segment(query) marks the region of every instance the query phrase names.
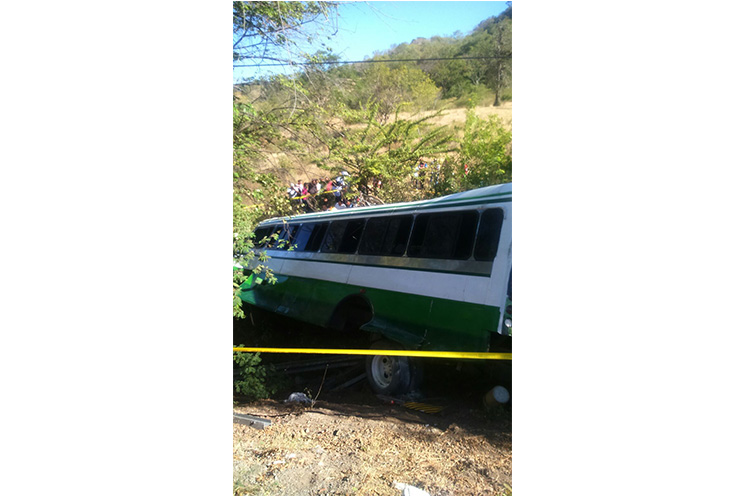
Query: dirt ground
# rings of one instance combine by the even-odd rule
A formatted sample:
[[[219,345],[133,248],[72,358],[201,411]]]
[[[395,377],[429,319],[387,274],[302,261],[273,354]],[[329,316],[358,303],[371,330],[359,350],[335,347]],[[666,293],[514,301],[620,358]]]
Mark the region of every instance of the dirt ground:
[[[357,392],[337,394],[309,405],[288,404],[274,399],[235,405],[234,412],[260,417],[271,421],[271,425],[262,430],[234,422],[234,490],[236,495],[399,495],[403,492],[395,487],[395,483],[405,483],[426,491],[432,496],[459,495],[511,495],[511,416],[508,408],[498,405],[495,411],[488,411],[475,401],[447,400],[438,404],[448,404],[443,411],[435,414],[419,412],[399,404],[390,404],[363,389]]]
[[[280,387],[270,399],[247,403],[235,397],[234,413],[250,415],[272,421],[264,430],[233,422],[234,495],[402,495],[395,483],[409,484],[434,496],[484,495],[505,496],[512,494],[511,402],[488,410],[483,401],[484,394],[495,385],[504,385],[511,391],[511,363],[504,361],[462,361],[434,358],[416,360],[423,377],[418,390],[407,398],[379,397],[372,391],[364,377],[364,358],[346,357],[320,356],[285,354],[262,354],[262,363],[272,367],[271,381]],[[364,333],[340,334],[252,308],[247,319],[234,321],[233,338],[236,346],[343,348],[356,349],[369,347],[369,336]],[[305,391],[316,401],[311,406],[285,402],[291,393]],[[421,404],[440,407],[441,411],[427,413]],[[330,365],[311,367],[304,364],[330,361]]]

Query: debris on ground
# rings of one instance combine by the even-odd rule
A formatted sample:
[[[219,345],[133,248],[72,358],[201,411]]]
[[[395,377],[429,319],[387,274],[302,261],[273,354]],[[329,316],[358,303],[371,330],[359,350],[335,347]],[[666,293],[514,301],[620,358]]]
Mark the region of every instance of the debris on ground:
[[[233,413],[233,423],[240,423],[258,429],[263,429],[271,425],[271,420],[261,418],[250,415],[244,414]]]
[[[430,496],[429,493],[418,488],[407,484],[401,483],[396,482],[394,485],[396,488],[402,491],[402,496]]]
[[[289,397],[283,403],[287,403],[312,404],[312,399],[304,393],[298,392],[294,392],[289,395]]]

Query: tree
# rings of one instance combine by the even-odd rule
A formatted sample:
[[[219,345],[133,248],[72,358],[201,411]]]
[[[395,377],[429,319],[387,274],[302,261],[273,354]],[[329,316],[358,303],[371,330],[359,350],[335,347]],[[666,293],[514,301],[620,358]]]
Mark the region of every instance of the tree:
[[[336,170],[346,169],[352,176],[352,185],[362,191],[376,179],[381,179],[385,189],[376,193],[384,200],[388,202],[408,201],[423,198],[423,192],[413,188],[412,175],[422,158],[432,158],[455,150],[454,137],[444,126],[433,126],[427,122],[438,116],[440,112],[412,120],[401,119],[396,111],[391,122],[380,122],[380,103],[368,105],[365,126],[346,129],[344,133],[329,140],[327,157],[319,157],[318,162]]]
[[[512,28],[512,8],[510,3],[506,10],[498,16],[487,19],[479,24],[474,31],[471,40],[464,44],[463,48],[468,55],[479,57],[494,57],[481,61],[475,61],[474,66],[481,70],[486,79],[486,83],[495,93],[494,107],[500,104],[500,91],[511,84]]]
[[[292,208],[285,194],[285,188],[274,176],[260,172],[257,166],[271,145],[289,149],[292,140],[287,131],[312,121],[312,117],[301,111],[275,112],[257,109],[253,102],[235,99],[233,109],[233,172],[234,176],[233,223],[234,264],[246,268],[255,266],[253,273],[262,273],[271,281],[271,274],[263,262],[253,250],[252,232],[256,222],[265,217],[289,212]],[[305,46],[313,37],[309,36],[311,24],[331,19],[330,13],[335,10],[335,4],[328,2],[254,2],[233,2],[233,61],[235,68],[244,62],[259,64],[266,62],[292,63],[306,56]],[[233,315],[243,317],[239,286],[247,279],[242,270],[234,270],[233,291]],[[280,77],[276,80],[279,86],[296,84],[294,79]]]
[[[411,103],[417,110],[432,106],[435,100],[439,95],[439,90],[429,76],[421,70],[404,64],[388,64],[378,63],[369,65],[357,83],[353,98],[349,103],[352,108],[359,108],[370,102],[378,105],[378,115],[383,122],[404,103]]]
[[[293,63],[304,57],[306,53],[303,49],[313,37],[308,35],[311,25],[317,31],[319,23],[330,22],[335,18],[330,14],[336,11],[336,4],[332,2],[291,2],[269,1],[250,1],[246,2],[233,2],[233,64],[248,61],[254,64],[268,62]]]

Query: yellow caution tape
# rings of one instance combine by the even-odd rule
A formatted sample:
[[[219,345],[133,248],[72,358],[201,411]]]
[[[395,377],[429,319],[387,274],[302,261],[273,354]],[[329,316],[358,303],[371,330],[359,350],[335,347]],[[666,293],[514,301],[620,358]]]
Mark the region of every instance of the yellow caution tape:
[[[282,353],[313,354],[363,355],[370,356],[378,355],[389,356],[424,357],[441,358],[478,359],[501,360],[512,360],[512,353],[465,352],[439,351],[401,350],[333,349],[297,348],[270,348],[248,347],[234,347],[232,351],[243,352]]]
[[[309,197],[322,195],[323,194],[334,194],[338,191],[340,192],[343,190],[323,190],[325,191],[320,191],[314,194],[308,194],[300,196],[291,197],[290,200],[304,199]]]

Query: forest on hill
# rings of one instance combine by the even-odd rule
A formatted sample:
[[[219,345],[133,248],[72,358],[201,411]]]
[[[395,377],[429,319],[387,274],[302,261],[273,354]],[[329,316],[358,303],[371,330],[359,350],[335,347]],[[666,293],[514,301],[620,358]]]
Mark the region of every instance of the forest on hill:
[[[403,43],[383,51],[376,52],[367,60],[379,62],[342,65],[333,65],[341,59],[327,47],[307,56],[308,61],[318,63],[316,67],[300,75],[296,82],[309,91],[322,91],[319,103],[341,103],[352,109],[363,108],[371,99],[379,103],[387,114],[404,101],[416,108],[433,108],[447,104],[456,106],[498,104],[504,100],[511,100],[511,52],[512,12],[510,6],[499,15],[484,20],[469,34],[454,33],[451,37],[416,38],[409,43]],[[259,104],[286,97],[286,78],[275,76],[255,79],[236,85],[236,96],[245,100],[251,98]],[[316,85],[321,76],[327,81],[321,86]]]
[[[511,123],[475,110],[484,106],[511,106],[511,57],[512,5],[498,15],[484,20],[469,33],[416,39],[373,54],[365,63],[343,64],[312,27],[339,16],[335,2],[233,2],[233,67],[244,64],[281,63],[298,68],[296,72],[251,79],[234,85],[233,113],[234,151],[234,234],[241,251],[250,253],[250,233],[258,220],[297,212],[297,206],[287,196],[288,178],[310,181],[312,174],[334,177],[345,171],[349,196],[378,184],[374,194],[385,202],[418,200],[511,181]],[[452,108],[467,109],[464,122],[441,123],[442,114]],[[422,181],[416,172],[425,165],[430,168]],[[312,52],[305,45],[311,40]]]

